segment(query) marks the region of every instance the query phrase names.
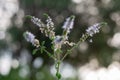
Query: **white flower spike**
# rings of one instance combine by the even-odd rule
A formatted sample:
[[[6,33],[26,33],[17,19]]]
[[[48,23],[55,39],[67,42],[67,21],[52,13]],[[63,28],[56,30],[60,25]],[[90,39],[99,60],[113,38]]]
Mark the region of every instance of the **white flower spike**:
[[[47,16],[47,18],[46,22],[47,22],[46,26],[49,27],[54,27],[54,24],[51,18],[49,17],[51,16]]]
[[[31,18],[31,21],[39,27],[44,27],[44,25],[41,20],[42,19],[35,18],[33,15]]]
[[[24,38],[29,42],[33,43],[35,38],[35,36],[30,32],[26,31],[24,34]]]
[[[94,34],[99,33],[100,28],[102,27],[101,24],[102,23],[98,23],[94,24],[94,25],[89,27],[86,31],[88,35],[92,37]]]
[[[39,42],[36,38],[35,40],[35,36],[30,32],[26,31],[24,34],[24,37],[28,42],[33,43],[31,44],[37,47],[39,47]]]
[[[65,22],[62,28],[68,32],[69,33],[71,31],[69,30],[73,28],[75,16],[70,16],[72,17],[68,17]]]

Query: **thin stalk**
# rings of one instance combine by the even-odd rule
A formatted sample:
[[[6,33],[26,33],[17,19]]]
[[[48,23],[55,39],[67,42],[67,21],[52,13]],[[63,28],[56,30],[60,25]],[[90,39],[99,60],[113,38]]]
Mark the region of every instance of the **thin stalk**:
[[[73,49],[79,46],[80,43],[86,40],[89,36],[87,33],[85,34],[83,34],[85,35],[81,37],[79,41],[78,41],[76,45],[75,45],[69,50],[67,52],[63,57],[61,60],[62,62],[68,54],[72,53]]]
[[[56,58],[52,55],[51,54],[51,53],[44,49],[44,50],[47,54],[49,56],[53,59],[56,60]]]
[[[44,48],[43,51],[47,53],[48,56],[55,60],[56,60],[55,56],[54,56]],[[39,47],[42,48],[42,46]]]

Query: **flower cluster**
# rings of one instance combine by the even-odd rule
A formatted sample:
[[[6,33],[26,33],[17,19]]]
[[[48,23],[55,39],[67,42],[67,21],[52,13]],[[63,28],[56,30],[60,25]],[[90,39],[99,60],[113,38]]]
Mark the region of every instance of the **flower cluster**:
[[[46,26],[52,28],[54,31],[54,24],[51,18],[49,17],[51,16],[47,16],[47,18],[46,22],[47,22]]]
[[[101,27],[100,23],[98,23],[94,24],[93,26],[91,26],[86,30],[87,34],[88,34],[92,37],[94,34],[99,33],[99,31],[102,26]]]
[[[65,30],[67,34],[70,33],[70,29],[73,29],[74,22],[75,16],[70,16],[72,17],[68,17],[65,22],[62,28],[64,29],[64,32]]]
[[[50,39],[54,39],[55,38],[54,25],[53,21],[52,21],[51,17],[46,14],[44,14],[47,18],[46,22],[47,22],[45,30],[46,37],[47,35]]]
[[[86,29],[86,33],[82,35],[82,37],[80,39],[81,42],[85,41],[90,35],[91,38],[94,34],[99,33],[99,32],[101,28],[102,27],[108,24],[104,22],[100,22],[102,23],[97,23],[92,26],[88,27],[88,29]],[[90,42],[92,42],[92,39],[90,39]]]
[[[63,33],[60,37],[59,35],[55,36],[54,41],[53,41],[55,48],[55,52],[58,48],[59,50],[63,44],[69,44],[67,45],[72,46],[76,43],[71,42],[71,44],[68,40],[68,34],[69,34],[71,29],[73,29],[74,22],[75,16],[71,16],[67,18],[63,26],[62,25],[63,31]]]
[[[54,52],[53,54],[52,54],[46,50],[45,46],[44,48],[44,41],[41,46],[38,41],[33,34],[27,31],[24,34],[25,39],[29,42],[36,47],[37,47],[37,50],[40,49],[42,53],[44,50],[48,55],[48,56],[52,57],[55,61],[56,75],[58,79],[59,80],[61,77],[61,75],[59,71],[59,67],[61,63],[61,62],[68,54],[72,52],[72,50],[82,42],[84,41],[90,36],[92,37],[94,34],[99,33],[101,27],[107,24],[103,22],[102,23],[98,23],[92,26],[90,26],[87,30],[86,28],[86,33],[82,35],[82,36],[78,42],[77,43],[69,42],[68,37],[68,36],[70,33],[71,29],[73,29],[74,22],[75,18],[75,16],[72,16],[68,17],[62,27],[63,31],[62,35],[55,35],[54,28],[54,24],[51,18],[51,17],[46,14],[43,15],[47,17],[46,22],[47,23],[43,23],[41,20],[41,19],[36,18],[33,16],[28,16],[30,17],[32,22],[37,25],[41,32],[41,33],[45,34],[45,36],[49,37],[52,41],[52,48]],[[70,50],[67,50],[66,54],[62,55],[64,54],[61,55],[62,51],[62,45],[64,45],[67,44],[72,47]]]
[[[36,37],[30,32],[26,31],[24,34],[24,38],[29,42],[33,44],[32,45],[36,46],[34,47],[39,47],[40,45],[38,40],[34,38]]]
[[[62,28],[66,30],[69,30],[73,28],[75,16],[70,16],[72,17],[68,17],[65,22]]]
[[[39,27],[42,28],[40,27],[44,27],[44,25],[41,20],[33,16],[31,16],[31,21]]]
[[[48,23],[46,24],[41,21],[41,19],[39,19],[33,16],[31,16],[31,21],[38,26],[42,33],[45,33],[45,36],[50,37],[48,38],[53,39],[55,35],[54,28],[54,22],[53,24],[51,17],[50,19],[50,15],[49,17],[46,13],[45,15],[47,18],[46,22]]]
[[[62,36],[57,35],[57,37],[56,35],[53,41],[54,47],[54,51],[57,51],[59,48],[60,50],[63,43],[63,39]]]

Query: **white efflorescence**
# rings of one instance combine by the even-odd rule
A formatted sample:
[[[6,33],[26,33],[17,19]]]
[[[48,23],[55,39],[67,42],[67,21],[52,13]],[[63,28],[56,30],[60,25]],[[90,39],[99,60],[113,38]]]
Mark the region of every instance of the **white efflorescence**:
[[[100,27],[101,29],[100,23],[98,23],[94,25],[89,27],[86,31],[87,33],[88,34],[92,37],[94,34],[99,33]]]
[[[68,40],[68,34],[69,34],[71,29],[73,29],[74,22],[75,18],[75,16],[71,16],[67,18],[63,26],[61,27],[64,29],[63,34],[63,41],[69,43]]]
[[[46,21],[47,22],[46,26],[48,27],[52,27],[53,29],[54,25],[54,24],[51,18],[50,19],[49,15]]]
[[[32,15],[31,21],[35,24],[40,27],[42,27],[43,24],[42,23],[40,19],[36,18],[33,16]]]
[[[73,29],[74,21],[75,18],[72,18],[69,26],[69,29]]]
[[[54,24],[50,16],[47,15],[47,17],[46,24],[41,21],[41,19],[39,19],[33,16],[31,16],[31,21],[38,26],[41,32],[45,34],[45,36],[51,38],[49,39],[53,39],[55,36],[54,28]]]
[[[70,23],[70,17],[68,17],[65,22],[62,28],[65,29],[69,28],[68,27],[69,21]]]
[[[26,31],[24,34],[25,39],[29,42],[33,43],[35,38],[35,36],[30,32]]]
[[[56,37],[55,35],[55,38],[53,42],[54,44],[54,51],[56,51],[56,50],[61,48],[62,44],[63,41],[62,36],[57,35]]]
[[[26,31],[24,34],[25,39],[29,42],[33,44],[32,45],[36,46],[34,47],[39,47],[40,46],[39,41],[39,40],[34,38],[36,37],[30,32]]]
[[[56,44],[60,43],[62,41],[62,37],[60,36],[56,36],[53,42]]]
[[[68,17],[65,22],[62,28],[65,30],[69,33],[70,31],[71,28],[72,30],[74,23],[74,19],[76,18],[72,17]]]

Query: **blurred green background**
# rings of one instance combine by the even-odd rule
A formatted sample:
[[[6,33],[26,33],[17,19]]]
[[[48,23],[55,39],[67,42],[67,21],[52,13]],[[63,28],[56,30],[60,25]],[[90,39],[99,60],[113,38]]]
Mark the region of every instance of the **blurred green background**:
[[[31,32],[36,35],[36,39],[37,38],[41,41],[45,40],[46,42],[45,46],[46,45],[50,51],[50,43],[51,41],[42,34],[41,33],[37,26],[33,24],[30,20],[25,18],[25,15],[30,15],[35,16],[44,20],[43,13],[46,13],[50,15],[53,20],[55,24],[55,28],[56,34],[61,34],[62,32],[62,28],[61,28],[66,18],[72,15],[76,16],[74,27],[69,36],[69,40],[75,42],[79,41],[80,38],[87,28],[92,25],[99,22],[107,22],[108,24],[107,26],[103,27],[99,34],[97,34],[93,37],[84,42],[77,48],[73,51],[73,53],[68,56],[67,57],[62,64],[61,68],[61,72],[63,77],[61,80],[97,80],[99,79],[90,78],[86,77],[88,72],[92,71],[96,72],[96,70],[100,70],[102,67],[106,70],[112,69],[111,66],[114,66],[118,69],[114,72],[111,72],[111,76],[113,74],[119,74],[120,70],[119,71],[120,65],[119,63],[120,59],[120,0],[0,0],[0,80],[56,80],[55,75],[54,65],[54,61],[45,54],[46,53],[42,54],[41,55],[39,51],[38,54],[32,55],[32,50],[36,47],[34,47],[23,38],[23,33],[27,30]],[[112,80],[116,80],[120,80],[120,78],[116,79],[116,77]],[[92,39],[93,40],[92,44],[90,41],[88,41]],[[100,78],[99,80],[104,80]],[[119,73],[115,72],[118,71]]]

